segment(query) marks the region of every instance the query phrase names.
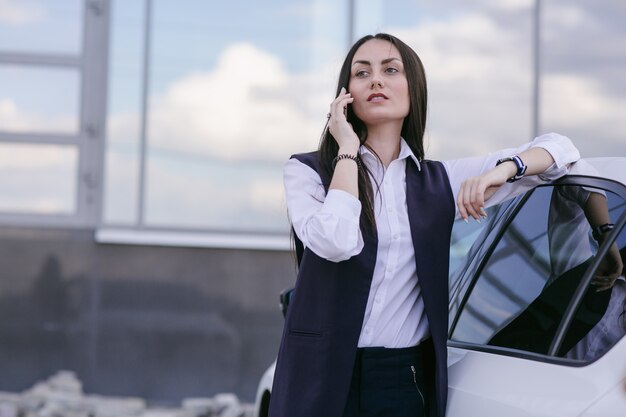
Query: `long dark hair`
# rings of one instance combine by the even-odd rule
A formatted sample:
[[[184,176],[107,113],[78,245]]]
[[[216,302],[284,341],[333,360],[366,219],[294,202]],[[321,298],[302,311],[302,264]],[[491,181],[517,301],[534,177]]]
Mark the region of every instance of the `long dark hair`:
[[[403,63],[409,91],[410,105],[409,113],[405,118],[400,133],[420,162],[424,157],[423,139],[426,121],[427,109],[427,87],[424,69],[421,61],[415,51],[398,38],[385,33],[380,33],[375,35],[368,35],[361,38],[352,46],[344,60],[340,73],[335,97],[338,96],[342,87],[349,91],[352,61],[357,50],[366,42],[373,39],[378,39],[388,41],[398,49]],[[362,205],[362,212],[360,221],[362,230],[368,232],[374,232],[376,227],[374,213],[374,194],[367,167],[361,163],[358,178],[359,199]],[[322,134],[319,147],[320,161],[324,176],[329,182],[333,172],[332,162],[338,152],[338,146],[327,125]],[[367,129],[365,125],[354,113],[352,107],[348,105],[347,114],[347,121],[352,125],[362,144],[367,140]]]

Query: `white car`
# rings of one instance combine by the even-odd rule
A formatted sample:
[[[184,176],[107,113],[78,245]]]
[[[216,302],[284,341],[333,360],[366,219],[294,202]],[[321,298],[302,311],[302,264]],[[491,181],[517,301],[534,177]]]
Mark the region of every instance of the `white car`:
[[[517,197],[488,209],[488,222],[457,222],[454,227],[451,247],[450,276],[448,362],[449,382],[448,417],[626,417],[626,305],[626,281],[623,276],[607,282],[604,278],[621,256],[623,264],[626,254],[626,158],[595,158],[577,162],[569,175],[555,182],[537,187]],[[267,415],[275,363],[262,376],[257,392],[254,416],[263,417]],[[609,226],[592,228],[595,219],[608,217]],[[281,296],[284,309],[288,303],[289,292]]]

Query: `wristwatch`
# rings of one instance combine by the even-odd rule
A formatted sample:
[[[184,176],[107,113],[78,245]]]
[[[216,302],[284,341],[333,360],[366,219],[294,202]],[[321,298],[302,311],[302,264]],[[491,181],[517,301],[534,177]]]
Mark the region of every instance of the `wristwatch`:
[[[606,223],[604,224],[592,227],[592,235],[595,240],[598,241],[602,235],[614,229],[615,225],[612,223]]]
[[[517,170],[516,174],[508,179],[507,178],[507,182],[511,183],[521,179],[524,175],[527,169],[527,165],[525,165],[519,156],[513,155],[512,157],[502,158],[497,161],[496,166],[508,161],[515,163]]]

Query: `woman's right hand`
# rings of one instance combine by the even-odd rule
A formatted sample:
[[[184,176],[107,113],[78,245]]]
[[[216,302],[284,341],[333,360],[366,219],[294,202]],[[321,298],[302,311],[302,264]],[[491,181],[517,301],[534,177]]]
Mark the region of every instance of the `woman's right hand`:
[[[347,120],[345,111],[347,107],[347,105],[353,102],[353,97],[342,87],[339,96],[330,104],[329,121],[328,126],[330,132],[335,139],[340,149],[342,149],[351,153],[356,153],[360,145],[360,141],[351,124]]]

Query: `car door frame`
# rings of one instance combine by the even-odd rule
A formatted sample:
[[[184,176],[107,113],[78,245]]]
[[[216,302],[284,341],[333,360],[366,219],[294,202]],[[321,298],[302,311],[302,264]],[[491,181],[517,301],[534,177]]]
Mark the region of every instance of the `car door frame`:
[[[578,286],[567,307],[555,334],[552,339],[549,350],[546,355],[509,348],[451,340],[452,335],[458,323],[459,318],[480,276],[504,234],[528,200],[538,188],[562,186],[581,186],[597,188],[614,193],[626,202],[626,185],[610,179],[584,175],[569,175],[552,182],[540,185],[527,192],[514,208],[508,218],[503,222],[475,270],[451,321],[448,334],[448,347],[472,350],[493,353],[544,362],[564,364],[571,366],[585,366],[591,362],[579,362],[557,357],[555,355],[561,345],[577,309],[592,278],[595,271],[626,223],[626,211],[614,222],[615,226],[599,248],[594,259],[584,273]]]

